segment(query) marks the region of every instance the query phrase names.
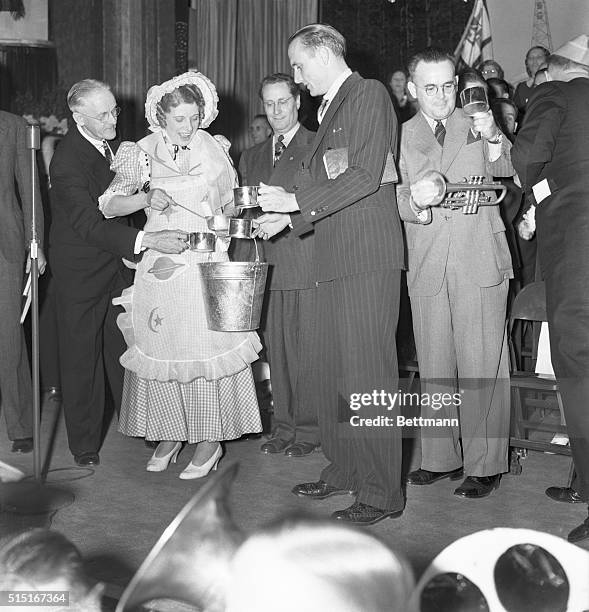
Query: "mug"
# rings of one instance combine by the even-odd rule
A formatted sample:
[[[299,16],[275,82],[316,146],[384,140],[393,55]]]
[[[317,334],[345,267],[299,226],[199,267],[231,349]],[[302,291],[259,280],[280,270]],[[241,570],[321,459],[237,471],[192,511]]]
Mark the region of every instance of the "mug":
[[[189,240],[190,250],[201,252],[215,252],[215,247],[216,237],[214,233],[206,232],[193,232],[189,234]]]
[[[253,237],[254,224],[252,219],[231,218],[229,222],[229,236],[233,238],[252,239]]]

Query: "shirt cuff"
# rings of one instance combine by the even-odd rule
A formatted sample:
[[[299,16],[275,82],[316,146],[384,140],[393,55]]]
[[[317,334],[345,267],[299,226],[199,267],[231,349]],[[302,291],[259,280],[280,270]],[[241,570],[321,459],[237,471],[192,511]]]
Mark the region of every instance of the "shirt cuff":
[[[136,255],[140,254],[144,249],[145,251],[145,247],[142,247],[142,241],[146,231],[140,230],[137,235],[136,238],[134,248],[134,254]]]
[[[428,210],[419,208],[415,203],[411,197],[409,201],[410,206],[420,223],[426,223],[428,220]]]

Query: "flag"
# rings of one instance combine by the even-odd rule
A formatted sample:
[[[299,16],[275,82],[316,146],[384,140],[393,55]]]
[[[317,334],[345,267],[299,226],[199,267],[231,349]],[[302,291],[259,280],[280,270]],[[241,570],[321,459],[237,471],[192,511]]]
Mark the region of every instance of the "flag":
[[[493,58],[493,53],[490,20],[485,0],[476,0],[470,17],[468,21],[464,32],[454,54],[458,73],[467,67],[478,68],[482,61]]]

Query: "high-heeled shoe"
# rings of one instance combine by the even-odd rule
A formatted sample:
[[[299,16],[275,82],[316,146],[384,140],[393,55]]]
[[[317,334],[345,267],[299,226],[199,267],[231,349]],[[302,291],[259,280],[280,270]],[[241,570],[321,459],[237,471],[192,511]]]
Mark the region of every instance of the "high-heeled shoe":
[[[194,479],[201,478],[207,475],[211,470],[216,471],[219,461],[223,453],[220,443],[214,452],[208,460],[203,465],[196,465],[191,462],[188,465],[179,475],[179,479]]]
[[[152,472],[160,472],[166,470],[170,462],[176,463],[177,457],[182,447],[182,442],[176,442],[171,451],[162,457],[156,457],[157,449],[147,463],[146,470]]]

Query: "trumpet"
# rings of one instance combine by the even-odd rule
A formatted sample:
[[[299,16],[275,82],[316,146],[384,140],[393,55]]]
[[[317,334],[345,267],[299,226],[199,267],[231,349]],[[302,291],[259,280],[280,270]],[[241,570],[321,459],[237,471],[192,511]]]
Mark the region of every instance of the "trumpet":
[[[507,193],[507,189],[504,185],[497,181],[484,182],[485,176],[472,176],[460,183],[448,183],[440,172],[431,170],[422,178],[434,183],[437,193],[431,205],[439,205],[443,208],[448,208],[453,210],[462,209],[463,214],[476,214],[480,205],[496,205],[503,201]],[[495,199],[486,192],[502,191]]]

